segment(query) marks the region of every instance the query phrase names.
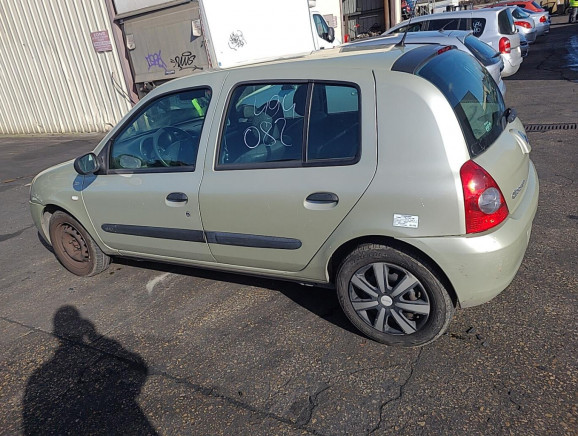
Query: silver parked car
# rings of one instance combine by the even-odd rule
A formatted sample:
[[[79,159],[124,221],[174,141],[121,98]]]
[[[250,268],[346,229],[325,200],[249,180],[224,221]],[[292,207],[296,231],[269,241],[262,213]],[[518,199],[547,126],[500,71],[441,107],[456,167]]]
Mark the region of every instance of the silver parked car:
[[[475,58],[451,46],[407,44],[401,49],[343,51],[331,49],[294,59],[196,74],[171,81],[147,94],[91,152],[41,172],[30,185],[30,209],[35,224],[63,266],[76,275],[89,276],[102,272],[115,257],[125,256],[334,287],[345,314],[358,329],[372,339],[391,345],[416,346],[433,341],[446,330],[455,308],[483,304],[504,290],[511,283],[524,257],[538,203],[538,181],[523,124],[506,104],[493,78]]]
[[[537,36],[539,37],[547,35],[550,31],[550,26],[551,22],[549,14],[547,11],[539,12],[534,11],[522,8],[522,10],[530,16],[534,21],[535,26],[537,31]]]
[[[519,34],[520,38],[520,43],[521,53],[523,58],[527,57],[527,56],[529,52],[529,45],[523,34]]]
[[[475,57],[485,67],[496,82],[504,97],[506,92],[506,87],[501,75],[504,65],[503,60],[497,51],[477,38],[469,31],[447,30],[434,31],[414,32],[404,35],[400,34],[376,37],[357,41],[347,44],[341,46],[345,48],[355,49],[361,47],[368,47],[383,46],[399,44],[403,38],[405,43],[453,45],[459,49]]]
[[[517,6],[510,6],[511,13],[514,19],[514,23],[518,32],[524,36],[529,45],[535,43],[536,39],[538,35],[537,29],[533,18]]]
[[[389,29],[383,34],[384,36],[396,33],[412,32],[432,30],[471,30],[475,36],[495,49],[499,51],[504,61],[504,69],[501,77],[509,77],[517,72],[523,60],[520,47],[520,39],[511,13],[508,7],[468,10],[438,13],[414,17],[399,24]]]

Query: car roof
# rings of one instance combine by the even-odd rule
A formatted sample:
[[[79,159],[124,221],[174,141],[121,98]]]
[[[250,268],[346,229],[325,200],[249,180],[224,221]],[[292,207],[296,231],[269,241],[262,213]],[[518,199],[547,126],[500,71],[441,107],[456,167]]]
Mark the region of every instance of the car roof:
[[[467,36],[473,33],[471,31],[461,30],[443,30],[445,31],[431,30],[433,31],[412,32],[408,32],[404,41],[406,44],[413,43],[430,43],[449,44],[455,42],[456,38],[460,43]],[[393,35],[393,34],[354,41],[350,43],[341,45],[342,48],[381,45],[394,44],[400,41],[403,35],[400,33]]]
[[[505,5],[490,8],[444,12],[440,12],[411,18],[403,21],[391,28],[394,29],[407,25],[411,22],[420,22],[424,21],[455,17],[468,16],[473,15],[477,17],[481,17],[486,16],[495,15],[504,10],[509,9],[509,6]],[[386,34],[381,34],[384,36]]]

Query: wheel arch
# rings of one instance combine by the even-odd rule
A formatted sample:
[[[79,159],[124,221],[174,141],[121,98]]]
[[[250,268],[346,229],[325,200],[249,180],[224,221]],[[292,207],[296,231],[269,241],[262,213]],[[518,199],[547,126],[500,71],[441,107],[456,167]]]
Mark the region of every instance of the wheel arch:
[[[67,214],[78,222],[84,229],[93,239],[98,246],[99,244],[100,238],[92,233],[92,229],[83,224],[82,220],[78,219],[78,217],[65,208],[61,206],[56,204],[51,203],[46,205],[43,209],[41,219],[42,231],[47,241],[52,245],[52,241],[50,239],[49,227],[50,225],[50,220],[52,216],[55,212],[60,211]]]
[[[335,286],[337,273],[340,265],[347,255],[353,251],[357,247],[363,244],[379,244],[391,247],[401,251],[417,259],[435,274],[447,290],[454,306],[458,308],[459,300],[455,290],[448,277],[435,261],[425,253],[414,246],[391,237],[375,235],[373,236],[364,236],[346,242],[335,250],[328,262],[327,271],[331,285]]]

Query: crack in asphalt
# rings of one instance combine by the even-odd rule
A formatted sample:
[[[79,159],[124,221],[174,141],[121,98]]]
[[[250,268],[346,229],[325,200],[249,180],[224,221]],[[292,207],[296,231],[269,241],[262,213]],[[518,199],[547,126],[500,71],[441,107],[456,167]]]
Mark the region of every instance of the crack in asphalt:
[[[203,386],[192,382],[184,378],[174,376],[165,371],[154,366],[148,366],[148,372],[146,367],[134,361],[96,347],[91,344],[97,344],[105,335],[100,335],[90,344],[73,340],[39,328],[2,316],[0,316],[1,320],[29,329],[31,331],[48,335],[77,346],[83,347],[102,354],[103,356],[85,367],[81,374],[99,362],[104,356],[118,360],[129,365],[134,368],[143,371],[148,377],[157,376],[170,380],[206,397],[221,400],[230,405],[258,415],[264,418],[269,418],[285,424],[289,426],[306,432],[315,436],[324,436],[324,434],[313,429],[305,428],[309,422],[315,408],[318,404],[317,399],[320,394],[331,387],[325,384],[308,398],[309,404],[307,411],[308,418],[302,423],[293,421],[277,414],[261,410],[255,407],[224,394],[219,393],[215,388]]]
[[[323,434],[313,429],[309,429],[305,427],[309,420],[301,425],[298,420],[295,422],[289,419],[271,412],[267,412],[237,399],[220,393],[213,388],[206,387],[192,382],[184,378],[174,376],[164,371],[153,367],[149,367],[149,376],[156,375],[165,378],[190,389],[194,392],[201,394],[208,397],[224,401],[228,404],[255,414],[259,415],[264,418],[269,418],[295,428],[316,436],[324,436]],[[312,396],[309,396],[309,402],[312,404],[311,413],[316,405],[315,400],[312,400]],[[326,388],[316,393],[318,395],[329,387],[328,385]]]
[[[391,403],[399,400],[403,397],[406,385],[410,382],[413,377],[416,368],[420,361],[423,352],[423,348],[420,348],[419,352],[416,358],[412,363],[410,372],[408,376],[404,382],[400,385],[399,392],[398,396],[394,398],[388,400],[381,405],[379,411],[379,420],[375,427],[368,432],[368,436],[369,435],[373,434],[380,429],[383,422],[383,412],[386,407]]]
[[[321,388],[311,395],[308,398],[309,405],[305,411],[305,415],[303,411],[299,418],[296,422],[297,428],[303,428],[308,425],[311,420],[314,410],[319,404],[317,400],[318,396],[327,390],[331,387],[329,384],[323,383]]]

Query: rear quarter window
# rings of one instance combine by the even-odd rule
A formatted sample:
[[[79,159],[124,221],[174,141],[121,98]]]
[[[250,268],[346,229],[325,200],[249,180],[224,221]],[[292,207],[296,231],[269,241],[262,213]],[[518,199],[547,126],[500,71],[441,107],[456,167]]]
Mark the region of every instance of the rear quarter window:
[[[483,33],[486,25],[486,19],[482,18],[472,18],[471,29],[474,35],[475,36],[479,38]]]
[[[500,34],[511,35],[517,32],[515,26],[514,21],[511,14],[508,9],[501,11],[498,15],[498,22],[499,30]]]

